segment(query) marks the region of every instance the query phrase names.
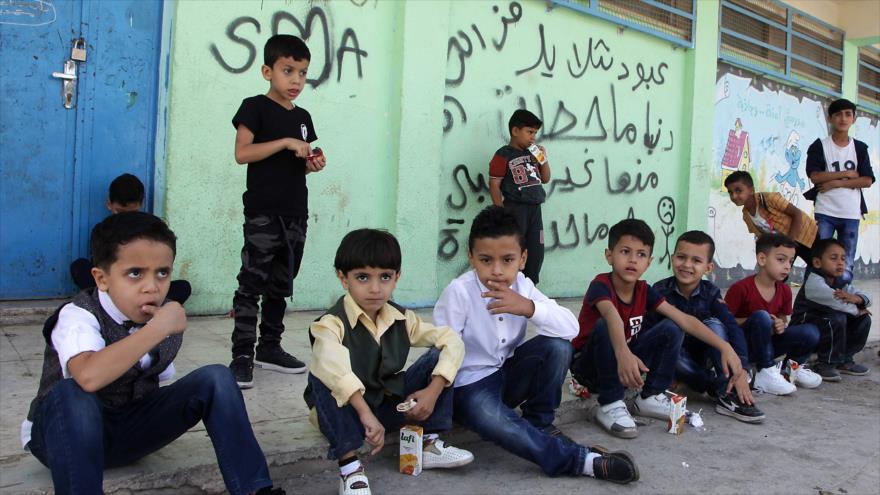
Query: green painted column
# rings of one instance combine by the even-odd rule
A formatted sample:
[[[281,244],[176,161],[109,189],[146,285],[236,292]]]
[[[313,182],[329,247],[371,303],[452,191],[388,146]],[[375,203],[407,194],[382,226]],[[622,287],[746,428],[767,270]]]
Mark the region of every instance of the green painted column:
[[[400,242],[403,255],[402,276],[395,293],[395,299],[406,301],[410,304],[432,304],[439,293],[437,276],[436,231],[432,228],[439,214],[440,192],[440,170],[445,82],[445,63],[435,63],[446,59],[449,17],[449,3],[445,1],[421,1],[402,4],[401,41],[399,91],[397,178],[395,234]]]
[[[715,102],[715,86],[717,70],[717,48],[719,28],[719,2],[715,0],[702,0],[697,3],[697,19],[695,31],[695,47],[688,54],[684,79],[689,86],[685,94],[691,96],[685,100],[685,119],[690,125],[684,129],[685,146],[689,151],[689,173],[686,177],[687,184],[682,186],[687,192],[686,223],[688,230],[697,229],[706,230],[708,223],[708,209],[709,203],[708,186],[710,182],[713,163],[712,149]]]
[[[857,100],[858,88],[858,52],[859,46],[852,40],[844,40],[843,67],[843,76],[841,92],[844,98],[848,99],[854,102]]]

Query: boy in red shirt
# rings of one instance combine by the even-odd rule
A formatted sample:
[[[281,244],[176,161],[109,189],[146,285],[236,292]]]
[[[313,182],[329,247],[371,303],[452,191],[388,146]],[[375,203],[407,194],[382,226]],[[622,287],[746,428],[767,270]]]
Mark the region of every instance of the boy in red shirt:
[[[819,340],[819,332],[815,325],[809,324],[786,326],[792,311],[792,295],[790,287],[782,282],[788,277],[795,255],[795,242],[784,235],[773,233],[761,235],[756,242],[757,273],[741,280],[730,287],[725,297],[727,305],[746,335],[750,358],[756,365],[757,372],[754,381],[754,388],[775,395],[787,395],[796,391],[796,385],[806,388],[814,388],[821,384],[822,378],[802,366],[789,366],[795,369],[794,384],[787,381],[780,372],[785,361],[774,363],[774,356],[785,354],[788,360],[803,364],[814,350]]]

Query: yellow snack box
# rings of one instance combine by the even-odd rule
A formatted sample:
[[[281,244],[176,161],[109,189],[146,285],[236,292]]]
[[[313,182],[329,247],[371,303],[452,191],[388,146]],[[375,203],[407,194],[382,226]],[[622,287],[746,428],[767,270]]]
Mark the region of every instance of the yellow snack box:
[[[417,476],[421,473],[422,469],[423,439],[423,428],[419,426],[405,425],[400,429],[399,456],[399,469],[401,473],[410,475]]]
[[[670,414],[667,425],[668,434],[669,433],[678,435],[682,433],[687,420],[686,415],[686,407],[687,397],[666,391],[667,395],[669,395],[672,405],[670,409]]]

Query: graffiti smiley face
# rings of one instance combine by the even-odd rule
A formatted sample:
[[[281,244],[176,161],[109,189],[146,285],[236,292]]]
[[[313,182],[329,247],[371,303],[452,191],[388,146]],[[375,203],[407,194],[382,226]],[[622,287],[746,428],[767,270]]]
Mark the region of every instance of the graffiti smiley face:
[[[660,220],[664,225],[671,225],[675,218],[675,207],[674,200],[668,196],[664,196],[659,201],[657,207],[657,213]]]

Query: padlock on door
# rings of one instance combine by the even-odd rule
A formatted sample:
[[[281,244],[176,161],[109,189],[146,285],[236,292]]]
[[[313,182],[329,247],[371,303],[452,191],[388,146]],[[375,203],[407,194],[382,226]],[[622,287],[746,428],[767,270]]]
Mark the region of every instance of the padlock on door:
[[[78,62],[85,62],[87,57],[86,47],[84,38],[80,38],[73,41],[73,45],[70,58]]]

